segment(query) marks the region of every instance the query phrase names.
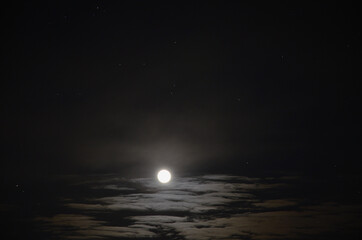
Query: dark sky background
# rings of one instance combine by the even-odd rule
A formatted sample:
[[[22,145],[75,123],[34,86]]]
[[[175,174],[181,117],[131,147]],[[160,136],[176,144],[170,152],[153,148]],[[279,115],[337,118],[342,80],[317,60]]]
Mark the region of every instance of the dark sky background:
[[[0,239],[45,240],[74,239],[156,239],[198,240],[239,239],[250,240],[285,239],[302,240],[361,239],[362,206],[361,117],[361,10],[357,5],[346,2],[264,1],[116,1],[101,0],[55,1],[12,1],[1,4],[1,14],[0,137]],[[165,185],[157,181],[156,174],[162,167],[172,171],[172,180]]]
[[[360,11],[356,6],[343,2],[327,4],[283,1],[266,3],[258,2],[245,3],[230,1],[210,2],[188,1],[91,1],[32,1],[16,2],[2,9],[2,31],[1,98],[1,171],[3,175],[32,176],[51,173],[116,172],[137,176],[149,175],[161,167],[169,167],[177,176],[198,173],[240,173],[271,170],[282,171],[349,172],[361,170],[360,151],[361,46]]]

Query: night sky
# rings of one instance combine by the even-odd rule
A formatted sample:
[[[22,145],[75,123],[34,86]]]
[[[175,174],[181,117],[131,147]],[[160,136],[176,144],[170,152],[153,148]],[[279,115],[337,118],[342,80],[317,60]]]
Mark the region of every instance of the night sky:
[[[1,16],[2,34],[1,57],[1,186],[6,196],[0,203],[1,223],[10,230],[5,234],[20,239],[129,239],[310,239],[330,239],[335,236],[345,239],[358,239],[357,222],[362,220],[362,203],[361,121],[361,43],[360,10],[357,6],[346,2],[310,3],[303,1],[215,1],[91,1],[17,1],[3,6]],[[176,179],[165,189],[158,185],[155,175],[160,168],[170,169]],[[19,235],[14,226],[26,230]],[[309,217],[319,224],[301,220]],[[120,215],[118,219],[109,213],[113,211]]]

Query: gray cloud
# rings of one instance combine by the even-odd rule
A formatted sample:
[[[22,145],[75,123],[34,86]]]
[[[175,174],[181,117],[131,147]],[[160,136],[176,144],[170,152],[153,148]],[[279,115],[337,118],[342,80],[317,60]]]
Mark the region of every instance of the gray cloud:
[[[356,231],[359,224],[357,220],[361,218],[362,209],[360,205],[354,204],[343,204],[336,202],[317,202],[312,205],[304,204],[302,199],[294,198],[271,198],[274,192],[290,188],[290,181],[299,180],[295,178],[271,178],[265,179],[218,175],[183,178],[175,178],[170,184],[164,185],[157,183],[154,179],[142,178],[127,180],[109,176],[104,177],[102,181],[83,181],[77,186],[82,186],[97,192],[104,190],[110,191],[99,197],[92,197],[92,193],[80,200],[68,199],[62,203],[70,211],[78,214],[57,214],[52,217],[37,217],[36,222],[48,227],[53,234],[62,236],[66,239],[129,238],[149,238],[203,240],[218,239],[318,239],[318,234],[328,234],[338,230],[350,232]]]
[[[84,215],[68,214],[59,214],[52,217],[39,217],[35,220],[42,222],[46,225],[50,226],[53,231],[61,232],[64,238],[69,239],[102,239],[106,237],[151,237],[155,235],[154,233],[147,230],[146,228],[151,229],[152,227],[148,226],[136,225],[128,227],[109,226],[105,225],[106,222],[97,220],[93,217]]]

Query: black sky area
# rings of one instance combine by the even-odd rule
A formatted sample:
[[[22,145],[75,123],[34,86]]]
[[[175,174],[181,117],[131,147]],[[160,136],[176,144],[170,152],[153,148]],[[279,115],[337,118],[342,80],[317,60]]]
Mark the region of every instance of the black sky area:
[[[3,175],[39,175],[51,173],[117,172],[138,176],[147,175],[162,167],[167,167],[180,175],[196,173],[239,173],[272,170],[280,171],[351,172],[361,170],[360,151],[361,46],[360,9],[345,2],[312,3],[283,1],[279,2],[199,1],[93,1],[16,1],[2,8],[1,121],[1,171]]]

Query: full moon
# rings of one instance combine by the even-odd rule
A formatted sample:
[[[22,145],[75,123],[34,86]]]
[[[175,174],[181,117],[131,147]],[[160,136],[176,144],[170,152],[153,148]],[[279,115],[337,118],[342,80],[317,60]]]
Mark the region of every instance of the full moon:
[[[167,170],[162,170],[160,171],[159,171],[157,176],[158,180],[162,183],[168,183],[171,179],[171,173]]]

